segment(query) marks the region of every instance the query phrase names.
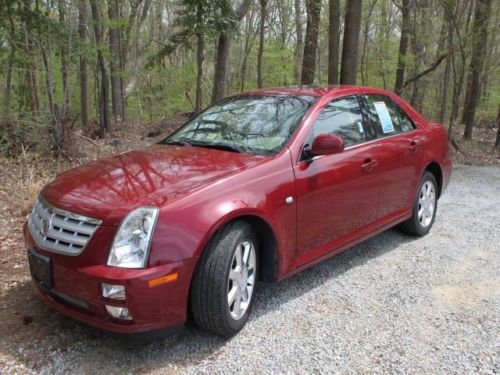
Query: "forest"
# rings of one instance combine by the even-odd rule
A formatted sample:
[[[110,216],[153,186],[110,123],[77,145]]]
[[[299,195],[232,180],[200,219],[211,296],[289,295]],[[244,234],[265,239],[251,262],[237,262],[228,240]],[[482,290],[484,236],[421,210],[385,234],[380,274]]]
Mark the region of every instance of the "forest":
[[[76,135],[91,142],[106,137],[108,133],[131,124],[156,124],[180,113],[195,113],[227,95],[250,89],[294,85],[356,84],[384,88],[398,93],[426,116],[448,128],[451,142],[458,151],[474,138],[478,127],[487,127],[479,138],[500,148],[500,45],[499,41],[500,2],[490,0],[114,0],[0,0],[0,153],[8,158],[29,150],[65,157]]]

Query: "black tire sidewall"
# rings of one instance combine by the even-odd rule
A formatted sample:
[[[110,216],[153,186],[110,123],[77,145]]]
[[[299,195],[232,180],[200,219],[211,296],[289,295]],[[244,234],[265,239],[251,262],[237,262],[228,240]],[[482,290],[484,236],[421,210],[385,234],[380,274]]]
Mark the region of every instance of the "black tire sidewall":
[[[253,307],[256,291],[256,284],[252,294],[250,302],[244,315],[239,320],[234,320],[231,316],[228,304],[228,283],[232,260],[238,245],[247,240],[252,242],[256,253],[256,264],[255,268],[256,282],[258,281],[260,263],[259,262],[259,244],[257,235],[250,224],[242,220],[237,220],[227,224],[214,235],[203,252],[196,267],[191,287],[189,301],[191,315],[198,326],[212,333],[226,337],[231,337],[240,331],[246,323]]]

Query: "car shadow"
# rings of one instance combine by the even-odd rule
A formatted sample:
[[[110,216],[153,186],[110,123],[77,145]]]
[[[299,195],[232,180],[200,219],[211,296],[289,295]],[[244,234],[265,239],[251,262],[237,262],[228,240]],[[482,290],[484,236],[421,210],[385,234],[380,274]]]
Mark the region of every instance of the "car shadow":
[[[215,354],[221,347],[238,338],[227,339],[206,333],[189,322],[184,333],[170,338],[144,343],[129,340],[125,337],[112,336],[82,324],[50,309],[38,297],[30,282],[26,280],[8,289],[4,295],[5,308],[0,309],[0,347],[4,353],[34,370],[38,370],[47,365],[47,354],[51,359],[59,353],[63,358],[58,360],[58,367],[63,366],[66,361],[69,369],[81,366],[90,366],[87,372],[97,372],[109,370],[109,358],[121,359],[114,369],[119,372],[119,367],[126,371],[143,372],[160,368],[169,365],[181,367],[198,363]],[[305,294],[350,270],[397,248],[415,239],[394,230],[389,230],[280,282],[271,284],[265,283],[259,285],[257,297],[248,326],[258,323],[259,318],[273,311],[278,307]]]

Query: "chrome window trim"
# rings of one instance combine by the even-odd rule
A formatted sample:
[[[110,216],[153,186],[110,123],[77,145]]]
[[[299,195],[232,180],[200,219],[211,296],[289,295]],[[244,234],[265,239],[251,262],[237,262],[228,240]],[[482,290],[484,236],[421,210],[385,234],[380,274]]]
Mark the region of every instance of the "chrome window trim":
[[[380,138],[376,138],[371,140],[344,148],[344,149],[341,153],[345,152],[345,151],[363,146],[388,139],[404,135],[409,134],[418,130],[418,128],[415,128],[409,131],[403,132],[388,136]],[[300,154],[299,155],[299,159],[296,164],[300,164],[314,161],[315,160],[328,156],[333,156],[331,155],[322,155],[316,156],[310,159],[302,160],[300,160],[300,156],[302,155],[305,145],[304,145]],[[334,155],[338,155],[338,153],[336,154],[332,154]]]

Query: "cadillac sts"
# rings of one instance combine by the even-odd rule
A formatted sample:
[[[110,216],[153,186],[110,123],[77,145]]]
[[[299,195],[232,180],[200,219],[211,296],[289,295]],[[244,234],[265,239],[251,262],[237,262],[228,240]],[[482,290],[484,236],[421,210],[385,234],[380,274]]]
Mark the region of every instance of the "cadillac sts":
[[[451,171],[447,137],[443,126],[430,122],[399,97],[385,90],[357,87],[334,86],[321,88],[299,87],[259,90],[228,97],[206,109],[164,140],[149,147],[93,162],[60,174],[42,190],[24,227],[25,240],[32,278],[40,297],[53,308],[86,324],[117,333],[137,334],[177,332],[189,318],[206,331],[225,336],[235,335],[246,324],[256,296],[256,283],[279,281],[395,225],[410,235],[425,236],[433,225],[439,199],[449,182]]]

